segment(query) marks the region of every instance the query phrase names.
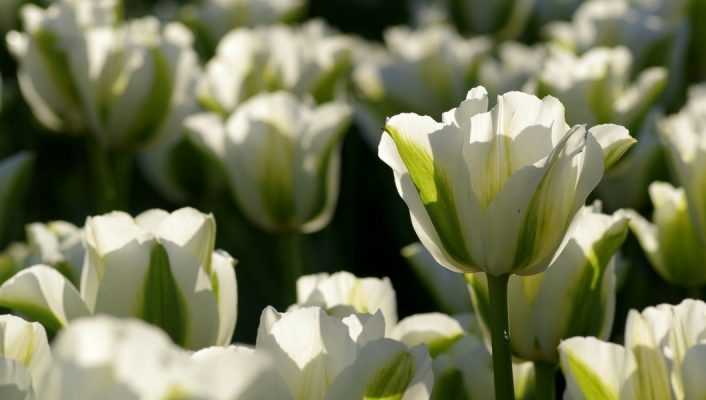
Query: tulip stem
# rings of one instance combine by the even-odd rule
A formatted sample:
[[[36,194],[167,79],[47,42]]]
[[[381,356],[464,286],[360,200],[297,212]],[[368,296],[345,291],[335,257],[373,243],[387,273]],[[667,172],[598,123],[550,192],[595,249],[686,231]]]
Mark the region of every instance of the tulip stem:
[[[536,398],[541,399],[552,400],[556,400],[556,390],[555,377],[557,369],[555,365],[545,362],[534,362],[535,372],[535,390]]]
[[[88,149],[94,175],[94,181],[96,185],[96,211],[102,213],[117,210],[127,210],[127,204],[129,181],[131,170],[131,157],[127,154],[109,150],[106,146],[102,145],[97,140],[91,140]]]
[[[280,244],[279,255],[282,261],[280,266],[283,279],[283,295],[282,299],[284,308],[296,303],[296,285],[297,279],[303,274],[303,253],[302,248],[303,236],[296,232],[289,232],[280,234]]]
[[[508,304],[507,295],[509,278],[509,274],[497,276],[486,274],[487,278],[490,307],[490,316],[489,314],[492,348],[492,353],[494,376],[495,392],[497,400],[514,400],[514,389],[512,369],[512,364],[508,323]]]

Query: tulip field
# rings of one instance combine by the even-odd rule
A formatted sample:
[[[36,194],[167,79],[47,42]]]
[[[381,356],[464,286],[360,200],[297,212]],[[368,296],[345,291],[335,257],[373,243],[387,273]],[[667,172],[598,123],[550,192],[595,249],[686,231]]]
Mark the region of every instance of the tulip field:
[[[0,400],[704,400],[706,391],[706,0],[0,0],[0,179]]]

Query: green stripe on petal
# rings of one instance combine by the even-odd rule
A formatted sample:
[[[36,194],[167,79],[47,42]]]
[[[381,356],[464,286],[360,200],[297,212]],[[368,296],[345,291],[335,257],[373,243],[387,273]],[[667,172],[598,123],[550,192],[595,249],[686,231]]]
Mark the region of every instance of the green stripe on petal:
[[[149,95],[145,100],[137,116],[132,125],[128,130],[125,137],[127,144],[138,144],[147,142],[156,135],[162,123],[167,116],[170,109],[173,86],[173,79],[169,64],[165,56],[159,48],[154,48],[149,51],[153,62],[153,68],[152,85],[149,91]]]
[[[294,147],[289,138],[274,125],[268,124],[262,132],[267,137],[263,139],[263,144],[257,149],[260,153],[260,172],[259,176],[262,200],[268,213],[276,226],[285,227],[295,223],[296,211],[293,183]],[[255,121],[255,124],[263,123]]]
[[[149,269],[145,281],[143,292],[144,297],[141,314],[143,320],[161,328],[168,334],[175,343],[182,345],[186,342],[187,332],[187,308],[183,297],[179,290],[176,280],[172,273],[167,252],[161,244],[156,244],[152,250]]]
[[[572,374],[573,379],[578,386],[585,399],[600,400],[619,400],[618,394],[605,384],[601,378],[593,371],[591,367],[585,364],[584,362],[567,351],[564,366],[570,371],[565,371]]]
[[[415,361],[413,356],[409,353],[405,351],[395,357],[382,368],[378,370],[372,379],[368,384],[363,400],[401,400],[404,392],[414,376],[415,368]]]
[[[40,29],[33,34],[33,38],[37,46],[48,72],[51,76],[53,84],[57,86],[58,89],[67,101],[77,106],[81,106],[81,98],[77,86],[73,80],[70,66],[68,58],[59,45],[57,37],[52,33],[46,30]]]
[[[411,141],[391,126],[386,125],[385,130],[393,140],[398,152],[408,171],[410,177],[419,194],[420,198],[441,241],[446,252],[458,262],[465,265],[477,265],[471,258],[465,245],[465,240],[459,221],[452,188],[447,175],[443,169],[435,163],[431,155],[418,145]]]

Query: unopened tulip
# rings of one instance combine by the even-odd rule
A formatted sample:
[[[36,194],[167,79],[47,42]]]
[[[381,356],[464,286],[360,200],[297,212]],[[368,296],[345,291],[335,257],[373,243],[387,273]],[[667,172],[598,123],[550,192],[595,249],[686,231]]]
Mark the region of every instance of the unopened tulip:
[[[223,251],[213,251],[215,236],[215,222],[213,217],[189,208],[183,208],[170,214],[162,210],[150,210],[134,218],[120,211],[89,218],[85,226],[86,257],[81,278],[80,293],[67,279],[52,268],[40,265],[23,270],[0,286],[0,304],[31,316],[41,322],[51,331],[56,331],[75,318],[95,313],[124,317],[140,318],[164,329],[178,345],[194,349],[216,344],[224,345],[230,342],[237,316],[237,290],[233,259]]]
[[[676,306],[663,304],[656,307],[648,307],[642,313],[632,310],[628,316],[624,346],[605,342],[592,337],[576,337],[563,341],[560,346],[561,368],[567,380],[567,397],[574,399],[696,399],[706,393],[703,380],[703,369],[706,364],[706,347],[703,341],[706,334],[706,304],[700,301],[686,300]]]
[[[497,104],[490,112],[485,88],[477,87],[469,92],[467,98],[457,108],[444,113],[442,122],[414,114],[400,114],[388,119],[379,148],[379,157],[393,169],[399,194],[407,204],[415,231],[423,244],[440,264],[456,272],[484,272],[497,276],[508,274],[530,275],[546,269],[575,214],[601,179],[606,163],[633,143],[624,127],[613,125],[599,125],[588,130],[583,126],[568,127],[564,119],[564,108],[558,100],[549,96],[542,99],[519,92],[511,92],[498,97]]]
[[[350,120],[351,109],[343,103],[334,102],[316,106],[311,105],[286,92],[278,92],[270,94],[261,94],[245,102],[228,120],[225,131],[216,131],[201,129],[194,133],[207,145],[214,156],[219,158],[226,171],[234,198],[244,213],[251,221],[264,230],[275,232],[301,232],[308,233],[320,230],[327,225],[331,218],[337,201],[340,169],[340,148]],[[205,126],[218,125],[211,119],[202,120]],[[212,137],[219,132],[226,137]]]
[[[655,182],[650,185],[649,191],[654,209],[651,223],[636,213],[632,213],[631,227],[636,235],[652,266],[664,280],[672,284],[683,287],[698,287],[706,284],[706,271],[704,267],[706,260],[706,254],[703,243],[703,232],[691,217],[699,211],[692,210],[684,190],[663,182]]]
[[[101,145],[109,148],[134,149],[154,144],[171,133],[184,116],[182,105],[193,101],[186,95],[198,72],[198,59],[192,48],[192,36],[186,28],[176,23],[162,25],[152,16],[121,24],[118,17],[118,2],[111,0],[96,1],[81,0],[57,2],[44,9],[31,5],[23,7],[24,32],[11,32],[7,38],[10,49],[20,64],[18,77],[23,94],[30,105],[35,116],[49,129],[71,133],[92,133]]]

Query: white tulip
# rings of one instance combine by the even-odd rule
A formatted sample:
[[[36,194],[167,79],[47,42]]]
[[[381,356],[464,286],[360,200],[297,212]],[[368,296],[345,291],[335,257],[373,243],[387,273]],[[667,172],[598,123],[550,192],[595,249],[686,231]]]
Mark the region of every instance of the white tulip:
[[[231,191],[244,214],[254,223],[264,230],[278,232],[289,231],[310,233],[321,229],[327,225],[332,216],[338,196],[341,142],[349,124],[351,111],[344,103],[333,102],[314,107],[284,91],[270,94],[261,94],[245,102],[228,120],[225,130],[200,129],[194,133],[223,164],[229,178]],[[198,121],[201,128],[211,127],[217,122],[212,118],[202,118]],[[212,137],[220,133],[225,134],[224,138]]]
[[[52,359],[48,341],[44,328],[39,323],[31,323],[11,315],[1,315],[0,320],[0,393],[3,399],[32,399],[42,393],[45,377],[49,370]]]
[[[415,243],[402,248],[402,255],[404,256],[424,285],[433,297],[435,302],[440,306],[443,311],[452,314],[470,312],[472,309],[469,293],[463,278],[457,274],[444,268],[440,268],[440,265],[436,262],[431,254],[419,243]]]
[[[437,115],[455,105],[462,99],[469,86],[474,83],[478,67],[492,48],[490,41],[486,38],[465,39],[455,32],[446,27],[436,26],[417,31],[413,31],[402,27],[391,28],[385,32],[386,51],[364,51],[365,55],[354,70],[353,79],[361,99],[358,105],[356,117],[363,123],[367,137],[372,142],[377,143],[386,116],[410,110],[421,114]]]
[[[17,154],[0,161],[0,236],[5,235],[8,228],[9,221],[12,219],[12,215],[16,212],[15,208],[20,206],[22,196],[30,180],[30,176],[34,162],[34,155],[27,152],[21,152]]]
[[[592,48],[581,56],[577,56],[566,50],[555,47],[550,50],[550,56],[539,75],[538,92],[543,95],[554,95],[567,107],[567,118],[570,123],[585,123],[592,124],[613,122],[633,128],[637,127],[652,106],[658,101],[667,81],[667,69],[659,67],[645,69],[631,82],[633,59],[628,49],[624,47],[606,48],[602,47]]]
[[[469,92],[466,100],[457,108],[443,114],[443,122],[413,114],[400,114],[388,119],[379,147],[379,157],[393,169],[398,192],[408,206],[413,226],[421,242],[441,265],[458,272],[484,272],[497,276],[508,274],[530,275],[546,269],[575,214],[601,179],[606,161],[632,143],[625,128],[615,125],[599,125],[588,130],[583,126],[569,127],[564,120],[564,108],[558,100],[549,96],[542,99],[519,92],[511,92],[498,97],[496,106],[489,112],[487,94],[484,88],[478,87]]]
[[[331,275],[324,273],[303,276],[298,279],[296,284],[297,292],[297,307],[312,306],[317,306],[322,308],[332,315],[336,316],[354,313],[368,313],[373,314],[380,310],[385,319],[386,326],[390,329],[397,324],[397,305],[395,292],[389,278],[358,278],[349,272],[343,271]]]
[[[85,229],[86,256],[81,278],[80,292],[62,275],[47,266],[35,266],[22,271],[0,286],[0,305],[25,313],[42,322],[49,330],[54,331],[64,326],[72,319],[94,313],[125,317],[137,317],[163,328],[179,345],[196,349],[215,344],[224,345],[230,342],[237,316],[237,290],[233,259],[223,251],[213,251],[215,236],[215,222],[212,216],[203,214],[191,208],[183,208],[170,214],[162,210],[149,210],[134,219],[121,211],[88,218]]]
[[[706,271],[703,266],[706,261],[706,253],[703,247],[703,233],[691,217],[692,210],[687,199],[687,195],[683,189],[677,189],[667,183],[655,182],[650,185],[649,192],[654,208],[652,224],[634,211],[631,215],[631,227],[637,237],[651,264],[661,277],[671,284],[683,287],[698,287],[706,284]]]
[[[627,236],[628,219],[623,211],[609,216],[601,213],[597,206],[583,208],[578,212],[561,245],[546,271],[532,276],[511,276],[508,289],[509,319],[511,343],[514,353],[523,359],[554,364],[558,362],[557,348],[561,340],[575,336],[596,336],[601,339],[609,338],[614,316],[616,296],[616,278],[613,258]],[[487,323],[489,309],[485,276],[477,274],[467,276],[472,290],[474,305]]]
[[[350,39],[333,31],[321,21],[315,19],[298,28],[293,28],[281,25],[248,29],[235,30],[223,38],[218,47],[215,57],[209,61],[205,69],[205,73],[199,84],[198,93],[199,101],[205,109],[218,113],[225,117],[229,116],[246,100],[260,93],[281,90],[291,92],[300,97],[312,96],[318,103],[334,100],[345,87],[353,55],[353,43]]]
[[[704,169],[706,165],[706,86],[699,85],[690,88],[688,102],[680,112],[661,121],[660,126],[661,139],[665,146],[678,182],[684,188],[689,207],[689,212],[698,234],[705,239],[706,231],[706,193],[702,185]]]
[[[702,301],[686,300],[676,306],[663,304],[656,307],[648,307],[641,314],[634,310],[628,315],[625,337],[625,346],[602,342],[594,338],[576,337],[565,341],[560,345],[561,365],[567,380],[567,391],[572,399],[614,398],[627,399],[692,399],[691,395],[704,392],[703,379],[693,379],[697,376],[703,376],[703,367],[706,363],[706,354],[703,343],[706,338],[706,305]]]
[[[179,351],[170,341],[165,333],[140,321],[115,319],[110,317],[103,316],[90,319],[79,320],[73,323],[60,333],[53,346],[54,363],[47,379],[46,388],[47,399],[115,400],[162,399],[183,392],[181,378],[187,365],[188,355]]]
[[[185,7],[181,14],[185,21],[210,47],[214,47],[219,40],[231,30],[242,27],[249,27],[261,25],[268,25],[279,22],[287,22],[296,18],[305,8],[307,0],[205,0],[196,5]]]
[[[156,19],[149,17],[118,25],[117,11],[118,3],[113,0],[94,1],[79,0],[57,2],[44,9],[30,5],[23,7],[24,33],[12,32],[7,35],[8,45],[20,64],[18,77],[22,91],[37,118],[50,129],[72,133],[91,132],[102,146],[134,149],[151,145],[170,134],[185,115],[184,104],[196,105],[188,94],[189,87],[198,72],[198,59],[192,48],[192,36],[184,26],[173,23],[162,26]]]
[[[84,261],[83,230],[66,221],[53,221],[46,223],[30,223],[25,228],[27,241],[26,246],[26,253],[19,267],[24,268],[39,264],[51,265],[77,285],[80,281],[81,273]]]
[[[324,399],[329,390],[329,386],[340,373],[354,362],[362,344],[372,343],[381,338],[384,333],[384,321],[380,312],[368,323],[361,324],[362,319],[344,321],[326,314],[324,310],[317,307],[308,307],[300,308],[284,313],[279,313],[269,306],[262,313],[257,339],[256,351],[265,351],[272,355],[280,374],[287,384],[293,399],[311,400]],[[368,329],[380,336],[376,337],[369,334]]]

